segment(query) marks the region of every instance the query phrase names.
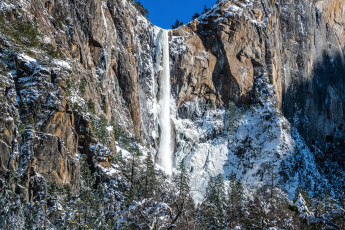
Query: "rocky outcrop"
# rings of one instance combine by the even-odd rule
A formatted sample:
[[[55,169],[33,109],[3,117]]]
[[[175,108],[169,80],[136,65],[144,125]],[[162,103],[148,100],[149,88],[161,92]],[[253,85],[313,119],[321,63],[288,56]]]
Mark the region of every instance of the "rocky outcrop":
[[[276,98],[276,108],[282,111],[291,123],[295,126],[314,153],[321,168],[325,166],[319,150],[326,152],[334,158],[333,163],[339,164],[338,157],[343,156],[344,136],[344,72],[345,68],[344,61],[345,40],[344,25],[344,1],[320,1],[314,4],[302,0],[277,3],[268,1],[221,1],[202,16],[185,26],[173,31],[171,45],[173,51],[177,48],[180,52],[171,52],[174,68],[172,73],[174,80],[175,95],[178,99],[178,107],[186,109],[183,103],[188,103],[198,97],[204,98],[214,104],[227,107],[230,101],[234,102],[239,106],[255,104],[262,95],[254,91],[255,81],[263,74],[268,76],[273,87]],[[342,149],[337,152],[333,149]]]
[[[256,96],[251,94],[255,77],[259,71],[269,73],[271,81],[274,85],[277,98],[277,105],[292,122],[294,118],[299,119],[294,122],[298,126],[304,137],[311,144],[317,141],[325,145],[326,135],[332,135],[344,122],[343,113],[343,105],[344,99],[342,94],[344,83],[343,73],[344,69],[344,23],[341,19],[344,15],[344,2],[340,1],[327,2],[323,1],[314,5],[304,1],[290,1],[278,4],[267,1],[256,2],[248,1],[221,1],[218,6],[213,7],[204,15],[188,24],[188,28],[184,27],[173,32],[173,36],[183,40],[181,44],[186,46],[185,50],[176,58],[174,75],[180,79],[176,90],[180,100],[187,97],[185,91],[189,91],[188,96],[208,94],[197,89],[202,87],[207,88],[212,94],[217,96],[218,104],[227,105],[230,100],[238,104],[249,103]],[[209,72],[207,77],[200,73],[199,68],[206,68]],[[193,58],[206,62],[208,64],[192,62]],[[173,37],[173,45],[179,39]],[[195,91],[184,89],[191,86]],[[308,124],[318,124],[312,127]]]
[[[10,169],[20,172],[24,178],[21,186],[25,186],[30,194],[30,178],[36,175],[48,182],[70,184],[73,191],[78,191],[79,181],[79,153],[86,154],[89,161],[105,166],[110,166],[111,155],[116,151],[114,134],[111,130],[115,128],[130,136],[144,136],[148,139],[149,134],[142,133],[142,117],[146,117],[139,104],[139,99],[148,97],[144,87],[153,71],[147,60],[152,60],[155,44],[156,29],[126,1],[90,1],[86,2],[64,1],[26,1],[14,3],[4,1],[0,3],[1,15],[1,67],[5,67],[1,71],[1,139],[0,170],[4,176]],[[21,33],[20,29],[25,29],[25,34]]]
[[[344,147],[344,55],[345,49],[344,0],[317,1],[313,3],[303,0],[277,2],[267,1],[225,1],[220,1],[199,18],[180,28],[169,31],[172,93],[174,101],[171,106],[175,145],[175,164],[184,159],[196,184],[207,181],[208,176],[238,174],[238,178],[255,186],[255,180],[263,182],[271,166],[280,177],[276,179],[286,190],[295,189],[301,185],[311,189],[314,184],[328,183],[323,174],[322,163],[328,153],[332,153],[331,162],[343,167],[340,162]],[[115,130],[122,130],[122,135],[139,137],[156,154],[159,141],[159,111],[161,60],[159,41],[161,29],[152,25],[127,1],[104,0],[100,1],[44,0],[35,1],[25,0],[19,2],[5,1],[0,3],[1,20],[0,49],[0,100],[0,171],[4,175],[11,170],[19,171],[24,179],[17,187],[31,200],[41,188],[35,185],[49,181],[70,184],[73,190],[78,191],[79,155],[84,154],[91,165],[111,166],[111,158],[116,152]],[[202,192],[194,196],[202,199]]]

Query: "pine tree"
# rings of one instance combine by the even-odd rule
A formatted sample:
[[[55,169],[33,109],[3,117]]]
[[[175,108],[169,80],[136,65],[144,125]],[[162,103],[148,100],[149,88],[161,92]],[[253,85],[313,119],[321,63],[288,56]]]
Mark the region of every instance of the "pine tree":
[[[228,200],[229,198],[228,207],[228,221],[231,229],[237,225],[239,225],[244,216],[243,209],[244,191],[242,183],[239,181],[237,181],[235,175],[230,176],[230,187],[228,191]]]
[[[171,224],[171,226],[174,226],[181,218],[185,213],[187,211],[186,208],[187,204],[190,203],[191,199],[190,194],[190,188],[189,184],[190,180],[188,176],[187,171],[184,165],[184,160],[182,160],[179,164],[178,168],[178,172],[173,178],[174,187],[177,189],[177,196],[173,202],[174,210],[170,212]]]
[[[138,179],[137,176],[137,164],[136,166],[137,157],[141,155],[141,154],[137,145],[130,147],[130,151],[132,155],[131,165],[130,168],[130,188],[128,198],[128,203],[132,202],[135,197],[137,194],[136,187],[140,184],[137,184]]]
[[[80,211],[82,214],[81,213],[79,217],[80,223],[80,227],[82,226],[86,226],[89,216],[89,205],[91,201],[92,197],[92,193],[91,188],[93,184],[93,179],[94,179],[91,175],[91,171],[88,164],[85,156],[84,156],[81,167],[81,176],[82,182],[80,188],[80,193],[81,207],[82,207]]]
[[[217,208],[218,220],[221,228],[225,226],[225,211],[227,206],[226,203],[226,198],[224,182],[223,178],[221,174],[220,174],[216,177],[215,181],[215,185],[217,194],[216,197],[215,204]]]
[[[145,161],[145,178],[144,197],[146,198],[151,197],[155,195],[156,185],[156,173],[151,153],[148,153],[146,158]]]
[[[200,14],[199,13],[195,13],[192,17],[192,20],[194,20],[198,18],[199,16],[200,18]]]
[[[98,226],[102,222],[100,219],[103,215],[101,214],[103,209],[102,207],[103,201],[103,192],[100,185],[96,186],[96,174],[91,172],[90,167],[88,164],[85,155],[82,159],[81,172],[81,180],[79,200],[76,208],[77,218],[79,223],[78,224],[80,228],[92,228]]]
[[[178,189],[178,192],[180,199],[184,199],[189,195],[190,189],[190,185],[189,187],[190,180],[186,169],[184,165],[184,160],[182,160],[179,164],[178,168],[178,172],[175,176],[173,180],[174,180],[175,187]]]
[[[214,178],[210,178],[208,185],[206,189],[206,194],[205,199],[202,206],[202,215],[205,222],[204,225],[209,229],[224,229],[225,227],[226,199],[224,181],[222,175],[220,174]]]
[[[207,5],[205,3],[204,8],[202,14],[206,13],[208,10]]]
[[[177,18],[174,25],[172,25],[172,29],[176,29],[184,24],[182,23],[184,22],[180,22]]]
[[[136,0],[130,0],[138,11],[144,16],[148,19],[149,15],[149,14],[148,10],[144,7],[140,1]]]

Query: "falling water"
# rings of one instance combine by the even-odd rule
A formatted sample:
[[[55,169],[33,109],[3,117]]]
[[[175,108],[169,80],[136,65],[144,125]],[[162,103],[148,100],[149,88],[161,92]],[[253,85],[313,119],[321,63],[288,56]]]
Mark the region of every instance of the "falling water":
[[[160,41],[163,49],[163,72],[161,77],[160,92],[160,125],[161,133],[160,137],[159,154],[159,161],[160,165],[164,167],[167,174],[172,175],[172,156],[171,135],[171,131],[170,108],[171,91],[170,78],[169,53],[168,31],[163,30],[161,36],[162,36]]]

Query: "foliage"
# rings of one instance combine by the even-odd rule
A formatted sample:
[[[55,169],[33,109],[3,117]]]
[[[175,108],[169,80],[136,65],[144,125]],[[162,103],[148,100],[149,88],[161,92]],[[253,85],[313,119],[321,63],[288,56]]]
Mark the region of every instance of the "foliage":
[[[14,170],[10,170],[4,179],[0,178],[0,204],[3,208],[0,212],[0,223],[5,223],[11,229],[148,229],[235,229],[239,228],[244,229],[344,229],[345,217],[344,204],[327,194],[317,199],[309,197],[301,188],[296,193],[304,199],[308,212],[304,213],[299,204],[290,202],[285,194],[274,182],[274,173],[271,181],[252,192],[252,196],[245,196],[244,188],[240,181],[236,179],[235,175],[230,175],[228,189],[225,184],[222,175],[210,178],[207,188],[204,201],[196,207],[191,197],[190,180],[189,175],[183,160],[179,164],[171,180],[162,172],[155,167],[154,158],[149,152],[144,156],[141,152],[138,143],[139,139],[127,137],[129,153],[118,152],[112,163],[111,170],[115,172],[112,176],[106,175],[95,162],[92,155],[83,155],[78,156],[80,164],[80,176],[78,186],[72,188],[67,185],[47,181],[47,193],[43,189],[40,196],[26,203],[22,194],[18,190],[24,186],[26,178]],[[95,127],[102,127],[105,131],[108,124],[107,119],[103,116],[98,119],[94,118]],[[109,137],[109,133],[105,134],[100,131],[97,135]]]
[[[108,146],[109,142],[109,132],[107,129],[108,125],[108,121],[106,117],[103,115],[102,114],[98,120],[95,116],[90,116],[91,123],[95,134],[98,139],[98,141],[102,143],[103,145]]]
[[[183,26],[183,22],[180,22],[177,18],[174,25],[172,25],[172,29],[176,29],[181,26]]]
[[[85,78],[82,78],[80,81],[79,90],[82,95],[85,95],[86,91],[86,85],[87,83]]]
[[[25,129],[25,125],[23,123],[19,125],[18,128],[18,133],[22,136],[24,133]]]
[[[216,102],[212,99],[210,99],[208,105],[209,108],[214,109],[216,108]]]
[[[4,15],[0,15],[0,31],[11,39],[16,43],[21,46],[27,50],[26,52],[32,56],[36,55],[30,51],[30,48],[37,48],[41,49],[46,52],[47,55],[51,58],[63,58],[61,51],[55,49],[51,44],[47,44],[40,42],[39,38],[40,34],[38,29],[37,20],[35,17],[32,22],[30,21],[26,21],[22,19],[7,19]]]
[[[95,108],[95,104],[92,99],[89,99],[87,102],[87,107],[89,111],[93,114],[95,114],[96,113]]]
[[[38,47],[40,44],[38,37],[39,34],[36,21],[32,22],[28,22],[17,20],[9,20],[2,15],[0,15],[0,31],[6,35],[10,37],[15,41],[21,45],[29,47]]]
[[[235,175],[231,175],[230,180],[230,187],[228,190],[228,206],[227,211],[228,225],[232,228],[239,225],[241,222],[245,215],[243,201],[244,203],[244,190],[243,186],[241,182],[237,180]]]
[[[55,49],[51,44],[45,44],[41,43],[40,46],[40,48],[44,50],[51,59],[62,59],[63,57],[63,55],[60,50]]]
[[[214,178],[210,177],[206,190],[205,199],[202,206],[202,212],[201,216],[203,217],[204,225],[207,229],[225,229],[225,221],[226,201],[225,188],[223,179],[221,174],[220,174]]]
[[[22,183],[20,174],[12,170],[7,174],[6,185],[0,178],[0,205],[4,208],[0,209],[0,222],[5,224],[11,229],[61,229],[150,229],[209,229],[235,229],[239,227],[243,229],[344,229],[345,215],[343,204],[326,194],[318,199],[307,197],[307,193],[303,195],[308,202],[309,216],[302,215],[300,207],[287,202],[286,196],[277,186],[265,185],[252,194],[254,198],[244,197],[244,188],[234,175],[230,177],[229,188],[226,196],[224,181],[221,175],[211,178],[208,184],[204,202],[196,208],[191,199],[188,174],[183,163],[180,163],[171,183],[164,174],[156,170],[154,166],[152,155],[148,154],[141,163],[139,149],[133,144],[131,148],[135,157],[135,170],[131,171],[132,159],[123,158],[117,163],[121,163],[115,178],[102,181],[99,172],[94,168],[91,158],[85,155],[80,155],[80,182],[79,191],[73,191],[70,186],[48,181],[47,192],[37,200],[25,203],[13,185]],[[131,199],[128,204],[123,203],[127,200],[131,185],[133,187]]]
[[[144,189],[143,193],[145,198],[153,197],[156,193],[156,184],[157,182],[155,168],[151,153],[148,153],[146,158],[145,161],[145,167],[144,178],[143,178],[145,182]]]
[[[149,13],[148,11],[142,4],[139,0],[130,0],[137,10],[144,16],[148,19],[149,17]]]
[[[206,13],[209,9],[208,9],[206,4],[205,3],[204,8],[202,14]]]
[[[71,80],[69,79],[66,80],[66,85],[67,87],[65,91],[67,96],[72,96],[72,92],[71,91],[72,87]]]
[[[116,141],[119,141],[121,136],[121,132],[122,133],[120,128],[114,123],[116,122],[112,122],[111,125],[113,129],[113,134]]]
[[[235,133],[237,129],[238,125],[239,112],[236,106],[233,102],[230,101],[228,107],[227,111],[226,112],[226,124],[228,132],[231,135]]]
[[[184,199],[189,195],[190,191],[190,187],[189,185],[190,181],[189,176],[186,169],[184,165],[184,160],[183,160],[179,163],[178,168],[178,170],[176,175],[174,175],[173,180],[173,182],[178,192],[180,199]]]
[[[6,75],[9,70],[10,70],[9,66],[5,64],[0,61],[0,74]],[[1,84],[0,87],[3,87]]]
[[[199,13],[195,13],[192,17],[192,20],[194,20],[198,18],[199,16],[200,18],[200,14]]]

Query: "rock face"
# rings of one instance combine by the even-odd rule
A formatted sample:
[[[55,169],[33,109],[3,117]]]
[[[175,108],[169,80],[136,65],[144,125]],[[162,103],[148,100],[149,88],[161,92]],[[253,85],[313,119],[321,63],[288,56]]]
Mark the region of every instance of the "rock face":
[[[0,3],[2,26],[0,44],[1,60],[1,139],[0,170],[4,176],[10,169],[22,173],[22,184],[31,192],[29,184],[34,175],[49,181],[71,185],[72,190],[78,191],[79,177],[79,154],[87,154],[89,161],[109,166],[110,156],[109,151],[116,152],[114,133],[110,131],[114,126],[130,136],[143,136],[148,139],[152,136],[142,125],[142,118],[152,116],[146,109],[150,104],[139,103],[140,98],[153,98],[149,87],[153,74],[153,61],[157,29],[138,13],[136,9],[126,1],[89,1],[77,2],[76,1],[25,1],[14,3],[5,0]],[[21,34],[20,29],[25,29],[26,34]],[[15,36],[18,32],[22,37]]]
[[[206,14],[177,31],[173,31],[173,36],[179,37],[177,41],[182,39],[186,49],[175,64],[175,75],[179,84],[176,90],[179,97],[179,101],[191,95],[215,95],[220,104],[227,105],[230,100],[238,104],[248,104],[255,95],[251,94],[255,77],[260,71],[269,74],[270,80],[274,85],[277,98],[277,108],[281,109],[292,123],[295,116],[297,125],[308,143],[317,141],[325,144],[327,135],[333,135],[336,129],[340,129],[344,122],[343,97],[344,77],[344,42],[345,36],[344,29],[344,1],[338,1],[328,2],[323,0],[315,5],[305,1],[288,1],[279,4],[266,1],[255,2],[249,1],[223,1],[219,5],[214,7]],[[187,85],[195,91],[182,86],[186,81],[191,83]],[[201,72],[203,68],[207,69],[207,73]]]
[[[193,195],[201,200],[206,179],[221,173],[225,177],[234,174],[249,186],[255,186],[268,179],[271,170],[278,175],[276,181],[287,191],[295,191],[300,185],[310,190],[321,189],[330,182],[333,190],[338,191],[345,167],[342,161],[345,151],[344,127],[345,25],[345,1],[339,0],[318,1],[314,3],[305,0],[276,2],[263,0],[257,1],[220,1],[206,13],[187,25],[169,32],[172,93],[174,101],[171,105],[175,145],[175,165],[184,158],[192,178],[193,187],[200,190]],[[0,68],[0,171],[3,176],[11,170],[18,171],[23,178],[19,190],[28,192],[27,199],[33,199],[38,190],[32,184],[48,181],[69,184],[76,192],[79,185],[79,155],[85,154],[89,162],[106,167],[110,166],[111,152],[116,153],[115,129],[120,129],[125,135],[139,137],[155,154],[158,147],[160,130],[158,118],[159,110],[161,60],[158,38],[161,29],[151,24],[126,0],[79,1],[65,0],[44,1],[23,0],[19,2],[4,1],[0,2]],[[330,165],[337,166],[326,172],[322,163],[327,158]],[[339,171],[339,176],[331,177],[333,171]]]
[[[204,103],[227,108],[230,100],[238,106],[249,105],[253,110],[254,114],[260,112],[252,105],[268,102],[262,97],[269,91],[258,88],[258,81],[263,75],[274,88],[270,96],[275,96],[269,103],[274,103],[277,110],[282,111],[284,115],[298,131],[311,151],[305,157],[316,158],[315,163],[321,168],[327,167],[328,163],[339,165],[338,170],[343,171],[342,163],[338,160],[344,153],[344,75],[345,66],[344,61],[345,40],[344,25],[344,1],[321,1],[315,4],[305,1],[286,1],[279,3],[267,1],[221,1],[205,14],[190,23],[185,27],[172,31],[172,49],[174,92],[177,99],[178,114],[180,119],[193,118],[197,108],[190,103]],[[248,140],[242,140],[240,145],[230,138],[230,152],[220,153],[224,160],[222,164],[228,159],[233,168],[230,172],[243,175],[254,166],[237,166],[231,152],[242,152],[238,164],[246,164],[247,158],[251,161],[260,161],[260,153],[265,147],[259,143],[260,149],[255,150],[255,144],[249,140],[255,134],[265,133],[264,128],[248,136]],[[185,149],[180,151],[181,157],[189,157],[196,154],[199,160],[210,155],[201,153],[202,144],[197,147],[193,146],[188,156]],[[213,137],[202,141],[194,139],[194,143],[207,143],[218,139]],[[272,159],[263,158],[271,163],[276,161],[270,155],[279,153],[279,149],[267,155]],[[282,176],[286,172],[281,165],[276,167]],[[294,155],[298,148],[290,146],[290,155]],[[331,162],[325,163],[327,156],[332,156]],[[217,169],[218,173],[226,173],[226,169]],[[296,159],[288,163],[297,166]],[[296,136],[290,132],[298,147]],[[286,138],[284,145],[289,146],[289,142]],[[277,139],[284,142],[284,136]],[[243,123],[243,118],[239,118],[239,123]],[[278,133],[285,132],[283,127]],[[225,148],[217,144],[219,149]],[[215,172],[211,168],[206,171]],[[256,152],[254,155],[248,151]],[[201,102],[196,102],[197,97]],[[266,145],[271,140],[266,140]],[[271,114],[272,118],[277,116]]]

